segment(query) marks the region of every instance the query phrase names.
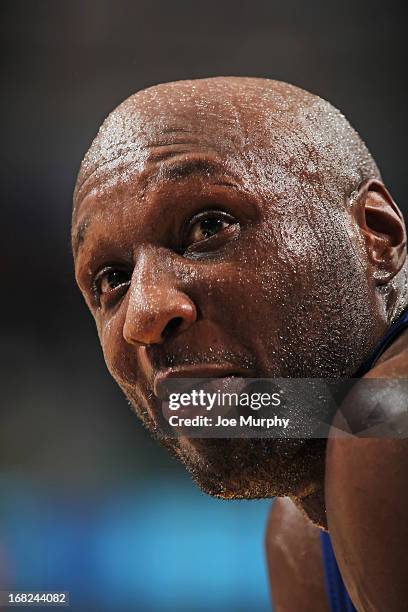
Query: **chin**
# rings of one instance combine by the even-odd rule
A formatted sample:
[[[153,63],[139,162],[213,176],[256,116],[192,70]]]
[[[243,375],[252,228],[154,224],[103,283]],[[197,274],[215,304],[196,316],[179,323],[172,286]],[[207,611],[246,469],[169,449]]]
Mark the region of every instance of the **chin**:
[[[207,494],[222,499],[251,499],[270,498],[276,496],[295,496],[301,487],[322,478],[321,469],[324,465],[324,447],[321,440],[303,440],[222,439],[181,438],[177,440],[171,440],[172,444],[164,443],[185,467],[201,490]]]

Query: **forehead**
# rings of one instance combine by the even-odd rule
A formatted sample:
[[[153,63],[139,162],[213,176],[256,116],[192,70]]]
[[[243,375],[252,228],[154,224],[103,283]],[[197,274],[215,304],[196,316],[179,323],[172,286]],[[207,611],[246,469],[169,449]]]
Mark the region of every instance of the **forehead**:
[[[225,160],[237,159],[255,162],[262,150],[268,150],[269,157],[275,149],[281,161],[285,154],[290,138],[297,130],[295,117],[301,104],[305,105],[305,100],[299,100],[300,94],[280,89],[263,91],[259,84],[253,85],[234,81],[220,82],[215,79],[208,82],[183,82],[161,85],[138,93],[125,101],[106,119],[83,161],[77,183],[75,199],[80,200],[85,192],[92,188],[95,181],[100,184],[103,178],[108,181],[114,173],[131,167],[133,173],[144,170],[147,162],[152,156],[158,161],[160,155],[189,153],[193,147],[197,151],[211,150]]]

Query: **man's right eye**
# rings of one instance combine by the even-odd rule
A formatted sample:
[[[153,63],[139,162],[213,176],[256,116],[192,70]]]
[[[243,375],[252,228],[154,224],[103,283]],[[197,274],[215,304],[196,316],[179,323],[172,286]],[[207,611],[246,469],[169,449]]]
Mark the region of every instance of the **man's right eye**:
[[[125,270],[109,267],[110,268],[105,268],[98,273],[94,281],[94,291],[96,295],[100,297],[108,294],[112,294],[116,289],[126,289],[130,282],[131,278],[131,274]]]

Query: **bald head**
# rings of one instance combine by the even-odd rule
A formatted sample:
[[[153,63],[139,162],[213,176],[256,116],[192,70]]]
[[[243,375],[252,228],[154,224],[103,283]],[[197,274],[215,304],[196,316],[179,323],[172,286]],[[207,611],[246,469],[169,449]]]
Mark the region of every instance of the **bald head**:
[[[347,196],[363,179],[380,176],[376,165],[365,145],[343,115],[329,103],[316,96],[289,84],[267,79],[230,77],[190,80],[158,85],[136,93],[119,105],[105,120],[82,163],[77,181],[74,197],[75,205],[97,184],[109,183],[120,175],[121,180],[143,171],[153,155],[165,158],[170,148],[180,156],[187,152],[192,142],[204,153],[216,151],[243,180],[253,181],[255,176],[261,188],[281,194],[300,181],[311,184],[318,189],[328,191],[336,198]]]

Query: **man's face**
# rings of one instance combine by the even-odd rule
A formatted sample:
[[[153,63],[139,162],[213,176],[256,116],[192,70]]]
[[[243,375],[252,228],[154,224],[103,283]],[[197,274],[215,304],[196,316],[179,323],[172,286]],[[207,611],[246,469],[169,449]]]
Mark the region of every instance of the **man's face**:
[[[109,162],[100,165],[84,183],[74,215],[73,231],[79,233],[75,263],[78,282],[95,319],[107,366],[150,432],[157,432],[159,420],[155,399],[158,383],[168,376],[208,377],[327,377],[352,374],[361,362],[381,324],[375,313],[374,291],[367,279],[363,250],[354,222],[344,203],[344,193],[333,199],[333,185],[327,185],[319,152],[301,144],[296,122],[296,108],[287,113],[288,122],[266,120],[262,110],[236,103],[235,108],[213,101],[209,109],[181,101],[163,102],[159,113],[148,113],[141,100],[141,110],[128,124],[149,126],[129,135],[132,146]],[[183,461],[205,491],[222,496],[260,496],[289,491],[307,478],[304,460],[312,441],[292,440],[210,440],[181,438],[166,441],[166,445]]]

